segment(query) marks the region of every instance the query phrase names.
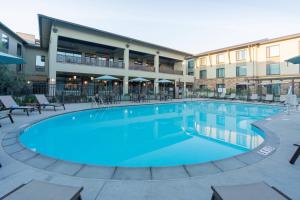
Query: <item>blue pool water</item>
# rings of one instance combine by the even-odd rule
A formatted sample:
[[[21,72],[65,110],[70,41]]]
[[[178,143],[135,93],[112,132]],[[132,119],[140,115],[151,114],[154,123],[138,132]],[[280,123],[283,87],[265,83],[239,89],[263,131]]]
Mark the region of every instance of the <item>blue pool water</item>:
[[[110,166],[142,167],[149,166],[172,166],[199,163],[222,159],[249,151],[263,142],[264,134],[257,129],[251,126],[251,123],[279,112],[280,108],[272,106],[217,102],[187,102],[181,103],[120,107],[103,110],[97,109],[65,114],[44,120],[24,130],[20,137],[21,143],[32,150],[47,156],[72,162]]]

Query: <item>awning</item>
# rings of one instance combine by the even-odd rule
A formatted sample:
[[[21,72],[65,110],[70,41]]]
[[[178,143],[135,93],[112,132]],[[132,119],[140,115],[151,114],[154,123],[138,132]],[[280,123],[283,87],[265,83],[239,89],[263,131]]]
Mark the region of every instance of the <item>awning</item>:
[[[298,56],[296,56],[286,60],[286,62],[288,62],[294,64],[300,64],[300,55]]]
[[[22,58],[18,57],[8,54],[1,52],[0,53],[0,64],[25,64],[24,60]]]

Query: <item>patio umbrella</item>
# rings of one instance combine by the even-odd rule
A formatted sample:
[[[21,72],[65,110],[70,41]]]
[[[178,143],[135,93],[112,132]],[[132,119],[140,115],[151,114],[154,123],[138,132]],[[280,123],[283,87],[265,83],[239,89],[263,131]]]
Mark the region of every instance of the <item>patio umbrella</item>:
[[[149,80],[141,77],[137,77],[139,78],[135,78],[128,81],[131,82],[138,82],[139,84],[139,89],[138,93],[140,96],[141,90],[140,92],[141,88],[141,83],[143,82],[147,82],[151,80]]]
[[[296,56],[285,61],[293,64],[300,64],[300,55],[298,56]]]
[[[95,78],[96,80],[107,81],[112,82],[110,81],[117,80],[121,80],[119,78],[108,75],[105,75]],[[106,93],[108,91],[108,87],[107,86],[109,85],[106,84]]]
[[[128,81],[131,82],[140,82],[138,83],[144,82],[148,82],[149,80],[144,78],[138,77],[139,78],[135,78]]]
[[[18,57],[8,54],[1,52],[0,53],[0,64],[25,64],[24,60],[22,58]]]
[[[156,82],[158,83],[162,83],[164,86],[164,92],[165,90],[165,85],[168,83],[172,83],[174,82],[166,79],[162,79]]]

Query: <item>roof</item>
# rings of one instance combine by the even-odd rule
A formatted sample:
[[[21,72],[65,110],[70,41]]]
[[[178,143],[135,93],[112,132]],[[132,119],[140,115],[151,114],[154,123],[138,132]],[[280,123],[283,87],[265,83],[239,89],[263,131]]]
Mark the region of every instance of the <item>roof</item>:
[[[246,43],[244,43],[236,45],[226,47],[209,51],[203,52],[195,55],[195,57],[198,57],[210,54],[221,53],[227,51],[234,50],[247,47],[250,46],[266,44],[270,43],[277,42],[290,39],[298,38],[300,37],[300,33],[296,33],[298,34],[293,34],[279,37],[271,39],[266,38],[264,39],[254,41]]]
[[[8,33],[14,37],[16,39],[25,44],[27,44],[27,42],[17,34],[13,31],[10,29],[5,25],[1,22],[0,23],[0,28],[2,28]]]
[[[236,45],[226,47],[218,49],[213,50],[200,53],[195,55],[197,57],[210,54],[219,53],[226,51],[238,49],[245,47],[257,45],[262,44],[260,43],[265,42],[269,39],[262,39],[260,40],[254,41],[246,43],[244,43]]]
[[[187,56],[191,56],[193,54],[166,47],[151,43],[120,35],[105,31],[78,24],[58,19],[47,16],[38,13],[39,30],[41,47],[44,48],[48,48],[49,44],[51,27],[53,24],[60,25],[74,29],[77,29],[81,31],[84,31],[100,35],[107,37],[121,40],[125,42],[138,44],[148,46],[152,48],[156,48],[158,50],[164,50],[169,51]]]

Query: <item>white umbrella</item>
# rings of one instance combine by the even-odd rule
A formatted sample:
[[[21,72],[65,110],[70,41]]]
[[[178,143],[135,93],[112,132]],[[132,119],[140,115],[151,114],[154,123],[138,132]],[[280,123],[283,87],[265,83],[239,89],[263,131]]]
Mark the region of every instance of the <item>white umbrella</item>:
[[[156,82],[159,83],[172,83],[174,82],[169,80],[163,79],[160,80]]]

